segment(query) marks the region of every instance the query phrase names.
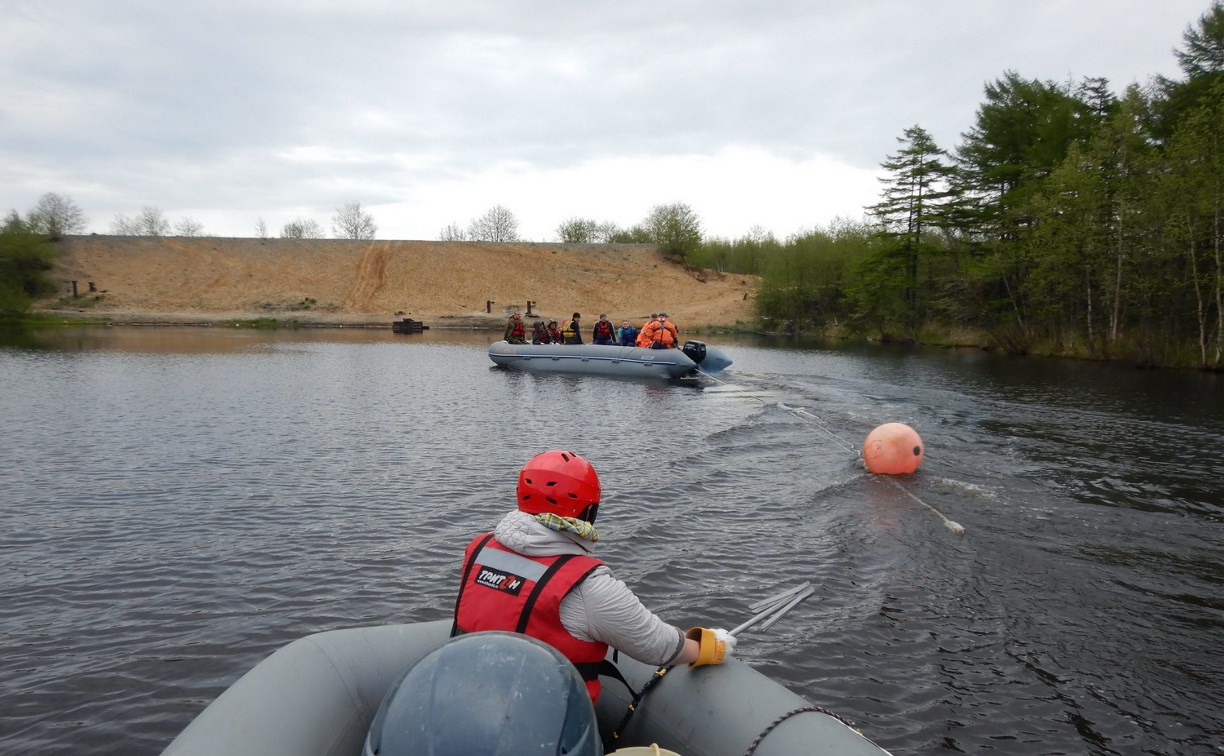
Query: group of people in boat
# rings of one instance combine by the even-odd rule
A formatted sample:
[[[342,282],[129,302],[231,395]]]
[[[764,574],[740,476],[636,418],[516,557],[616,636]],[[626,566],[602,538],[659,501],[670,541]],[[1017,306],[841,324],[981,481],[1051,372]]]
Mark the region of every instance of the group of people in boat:
[[[634,327],[627,318],[618,328],[605,314],[601,312],[591,331],[591,344],[661,349],[680,348],[678,329],[665,312],[651,314],[641,328]],[[533,325],[530,336],[530,344],[584,344],[579,313],[575,312],[572,317],[559,325],[556,320],[537,320]],[[519,310],[515,310],[508,320],[503,337],[510,344],[528,344],[527,328]]]

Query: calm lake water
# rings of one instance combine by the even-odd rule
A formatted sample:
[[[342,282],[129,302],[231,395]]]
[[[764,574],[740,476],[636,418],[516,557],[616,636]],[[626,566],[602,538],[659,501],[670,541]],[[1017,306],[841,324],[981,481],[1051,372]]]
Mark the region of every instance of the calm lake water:
[[[737,655],[810,700],[847,718],[893,753],[1148,754],[1224,753],[1224,663],[1224,386],[1221,376],[940,350],[828,349],[745,339],[710,338],[736,360],[732,369],[699,387],[518,373],[493,367],[485,353],[490,333],[432,331],[416,336],[349,330],[279,332],[115,327],[12,337],[0,349],[0,752],[157,754],[211,699],[269,652],[302,635],[341,627],[448,618],[463,544],[512,507],[516,471],[530,455],[551,448],[571,448],[593,461],[604,483],[601,554],[650,606],[678,625],[736,626],[753,600],[807,579],[818,592],[766,632],[744,634]],[[864,473],[856,452],[873,426],[907,422],[924,437],[927,460],[914,476],[881,479]],[[966,528],[956,537],[924,503]]]

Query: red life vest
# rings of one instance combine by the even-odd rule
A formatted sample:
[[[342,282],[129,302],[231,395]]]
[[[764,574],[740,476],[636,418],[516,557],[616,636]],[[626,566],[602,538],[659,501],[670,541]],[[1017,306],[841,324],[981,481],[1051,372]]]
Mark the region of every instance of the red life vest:
[[[525,323],[521,320],[513,320],[510,332],[512,337],[522,338],[525,334]]]
[[[611,322],[609,321],[597,321],[594,326],[593,331],[594,338],[601,338],[615,339],[615,332]]]
[[[591,556],[570,554],[541,557],[527,557],[511,550],[496,541],[491,533],[478,536],[466,548],[463,575],[457,600],[452,636],[468,632],[498,630],[522,633],[550,644],[574,664],[585,681],[593,702],[600,693],[598,671],[608,651],[608,644],[580,640],[569,633],[561,623],[559,609],[562,599],[603,562]]]

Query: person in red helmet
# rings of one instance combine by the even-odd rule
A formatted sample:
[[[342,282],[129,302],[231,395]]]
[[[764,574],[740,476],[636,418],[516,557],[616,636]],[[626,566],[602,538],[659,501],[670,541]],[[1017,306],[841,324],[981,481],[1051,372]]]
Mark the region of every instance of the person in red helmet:
[[[594,527],[602,491],[594,467],[574,452],[555,450],[535,455],[520,470],[517,487],[518,508],[505,515],[493,532],[476,536],[466,548],[451,635],[488,630],[516,631],[549,643],[573,663],[583,677],[593,700],[600,694],[599,671],[609,646],[647,665],[671,665],[687,662],[691,666],[721,663],[735,648],[735,638],[723,630],[696,627],[686,632],[657,618],[591,551],[599,536]]]

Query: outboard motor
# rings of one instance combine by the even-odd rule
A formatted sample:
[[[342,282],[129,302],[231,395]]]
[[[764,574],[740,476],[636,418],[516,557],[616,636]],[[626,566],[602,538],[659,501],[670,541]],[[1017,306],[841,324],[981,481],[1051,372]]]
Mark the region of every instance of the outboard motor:
[[[484,631],[456,636],[411,667],[388,691],[372,723],[363,751],[364,756],[402,756],[406,754],[430,754],[434,756],[549,754],[580,756],[603,756],[594,708],[585,684],[575,667],[553,647],[525,635],[496,631]]]
[[[707,354],[707,345],[703,342],[689,340],[683,345],[682,352],[698,365],[701,365]]]
[[[732,360],[720,349],[716,347],[709,347],[702,341],[687,341],[681,350],[699,366],[702,372],[707,374],[719,372],[732,364]]]

